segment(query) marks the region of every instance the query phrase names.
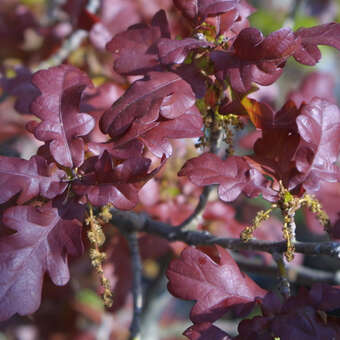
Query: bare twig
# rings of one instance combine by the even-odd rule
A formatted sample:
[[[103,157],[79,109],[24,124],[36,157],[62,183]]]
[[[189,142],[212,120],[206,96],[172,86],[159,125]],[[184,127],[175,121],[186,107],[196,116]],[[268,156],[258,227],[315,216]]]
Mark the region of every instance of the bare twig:
[[[215,187],[212,185],[211,185],[204,187],[204,188],[200,196],[199,201],[193,213],[183,222],[177,227],[180,228],[184,228],[182,229],[189,227],[194,224],[194,225],[198,225],[201,219],[206,205],[209,199],[210,194],[212,190]]]
[[[139,251],[138,241],[136,232],[131,232],[126,234],[126,237],[128,241],[131,255],[132,266],[133,278],[132,286],[133,300],[133,317],[132,322],[130,328],[130,340],[141,340],[141,331],[140,327],[141,321],[141,316],[143,304],[142,278],[142,266],[141,259]]]
[[[182,228],[186,228],[190,229],[191,225],[198,225],[202,217],[205,208],[208,202],[211,193],[215,185],[209,185],[204,187],[202,192],[199,198],[199,201],[193,213],[183,222],[177,227]],[[210,152],[215,154],[219,153],[221,147],[220,146],[221,130],[212,131],[210,138]]]
[[[298,283],[304,285],[311,285],[315,283],[321,282],[333,285],[340,285],[340,271],[336,272],[329,272],[303,266],[295,265],[290,263],[286,263],[287,277],[290,282]],[[255,273],[261,276],[271,277],[275,277],[277,274],[277,267],[274,265],[264,265],[262,260],[255,257],[249,258],[233,251],[232,256],[239,266],[241,270],[251,273]]]
[[[288,279],[288,273],[286,264],[285,259],[282,253],[273,253],[272,255],[277,265],[277,268],[279,280],[279,290],[284,297],[287,298],[291,295],[290,289],[290,283]]]
[[[48,59],[42,62],[33,69],[36,71],[44,69],[61,64],[67,57],[81,45],[84,40],[88,35],[87,31],[80,29],[76,29],[62,44],[62,45],[58,51]],[[91,13],[95,13],[98,9],[100,5],[100,0],[89,0],[86,7],[87,11]]]
[[[217,237],[207,232],[190,230],[188,231],[177,228],[169,224],[153,220],[144,214],[139,214],[128,211],[122,211],[111,209],[112,216],[111,223],[118,226],[126,230],[140,231],[158,235],[170,241],[182,241],[190,245],[210,245],[215,244],[233,250],[245,250],[262,251],[270,253],[284,253],[287,249],[287,245],[285,241],[279,242],[274,242],[255,240],[250,240],[246,243],[239,239]],[[340,242],[297,242],[294,243],[295,252],[311,255],[327,255],[340,259]]]

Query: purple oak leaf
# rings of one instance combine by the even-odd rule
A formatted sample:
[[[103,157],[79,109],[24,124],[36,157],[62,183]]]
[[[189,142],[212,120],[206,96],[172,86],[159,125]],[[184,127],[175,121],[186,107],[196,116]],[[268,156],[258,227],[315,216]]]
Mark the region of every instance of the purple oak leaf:
[[[204,21],[205,18],[209,16],[214,16],[231,11],[233,12],[236,11],[240,0],[174,0],[175,5],[182,13],[185,17],[192,21],[196,24],[199,24]]]
[[[271,200],[273,199],[274,192],[268,187],[269,183],[257,170],[250,167],[246,160],[241,157],[235,156],[229,156],[226,160],[222,160],[214,154],[210,153],[205,153],[186,162],[184,166],[179,172],[179,176],[188,176],[191,182],[200,186],[204,186],[214,184],[219,184],[218,190],[218,194],[221,200],[228,202],[235,200],[243,191],[248,197],[254,197],[262,193],[267,198]]]
[[[19,192],[20,194],[17,200],[17,204],[21,204],[26,202],[39,195],[49,199],[51,199],[62,193],[66,189],[67,183],[62,181],[66,176],[65,172],[57,168],[55,163],[47,164],[46,160],[39,156],[34,156],[29,160],[0,156],[0,184],[1,188],[0,195],[0,205],[10,199]]]
[[[309,104],[305,105],[301,108],[301,113],[296,120],[299,134],[302,140],[296,152],[295,156],[296,166],[300,173],[292,180],[295,184],[302,183],[305,189],[310,192],[319,190],[321,181],[332,182],[336,182],[339,177],[339,168],[335,163],[339,154],[340,148],[340,111],[338,107],[324,99],[314,98]]]
[[[138,129],[136,126],[136,133],[130,135],[129,140],[133,139],[139,134],[148,130],[161,115],[164,118],[171,119],[179,117],[195,104],[195,96],[189,84],[178,75],[172,72],[151,72],[148,76],[135,82],[131,86],[119,100],[115,102],[111,108],[105,112],[101,119],[100,124],[101,130],[105,133],[109,133],[112,138],[123,136],[135,121],[138,125]]]
[[[170,38],[170,36],[167,19],[164,10],[159,10],[152,19],[151,26],[144,24],[139,24],[131,26],[127,30],[116,35],[107,45],[107,50],[115,56],[114,69],[117,73],[123,74],[144,74],[151,70],[157,70],[159,66],[159,60],[157,52],[157,44],[160,38]]]
[[[226,52],[218,51],[211,52],[211,57],[221,78],[228,77],[234,90],[244,93],[251,89],[252,82],[262,85],[269,85],[278,79],[281,74],[286,61],[300,46],[300,41],[288,27],[274,32],[265,38],[260,31],[255,28],[245,28],[240,33],[232,46],[232,50]]]
[[[128,159],[122,162],[117,162],[108,151],[104,151],[102,157],[94,156],[85,161],[82,167],[80,167],[79,172],[82,178],[73,184],[73,189],[76,194],[84,197],[95,206],[102,206],[111,203],[117,208],[126,210],[131,209],[138,203],[138,194],[139,188],[137,183],[148,177],[148,171],[151,161],[140,156]]]
[[[164,155],[168,158],[172,155],[172,147],[169,139],[180,138],[185,138],[200,137],[203,133],[202,131],[203,123],[200,112],[195,105],[186,112],[186,113],[179,117],[171,120],[161,121],[158,126],[143,134],[140,137],[148,148],[155,156],[160,158]]]
[[[180,40],[173,40],[166,38],[162,38],[158,43],[158,51],[161,63],[166,65],[169,64],[181,64],[185,59],[187,55],[191,50],[201,48],[214,47],[214,44],[204,41],[192,38],[187,38]]]
[[[319,61],[321,57],[321,53],[317,45],[324,45],[331,46],[339,50],[340,50],[340,23],[329,23],[309,28],[301,28],[295,32],[295,36],[301,39],[301,47],[294,54],[294,58],[300,63],[311,66],[315,65]]]
[[[91,132],[95,125],[95,120],[89,115],[85,113],[79,113],[79,108],[80,100],[83,90],[92,83],[87,75],[71,65],[62,65],[37,72],[33,77],[33,84],[37,86],[41,91],[41,95],[35,99],[31,106],[31,111],[43,121],[34,128],[34,134],[37,139],[42,141],[49,142],[50,151],[53,157],[60,165],[71,168],[80,166],[84,160],[84,142],[81,136],[85,136]]]
[[[1,264],[0,275],[0,320],[6,320],[16,313],[23,315],[30,314],[36,311],[40,305],[42,284],[44,275],[47,271],[55,285],[65,285],[68,281],[70,276],[68,266],[68,255],[77,256],[82,255],[83,247],[81,237],[82,222],[77,218],[81,209],[77,204],[58,205],[54,208],[51,201],[42,207],[22,206],[12,207],[6,210],[3,216],[3,224],[17,232],[11,235],[0,239],[0,260]]]
[[[254,302],[256,297],[263,297],[267,292],[261,288],[245,274],[240,271],[236,263],[226,250],[216,245],[217,257],[213,259],[205,253],[193,247],[186,247],[179,258],[171,262],[167,271],[167,276],[169,280],[168,287],[169,292],[179,298],[187,300],[195,300],[196,303],[192,309],[190,315],[191,320],[195,323],[206,322],[213,322],[219,318],[232,306],[240,305]]]

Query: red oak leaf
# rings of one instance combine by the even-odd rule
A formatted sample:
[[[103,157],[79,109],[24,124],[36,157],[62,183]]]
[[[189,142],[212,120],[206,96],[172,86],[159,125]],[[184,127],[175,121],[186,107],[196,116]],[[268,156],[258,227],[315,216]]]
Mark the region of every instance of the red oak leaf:
[[[340,49],[340,24],[333,23],[299,30],[294,33],[290,28],[283,28],[277,31],[273,32],[265,38],[260,31],[252,27],[243,29],[237,37],[231,49],[226,52],[220,51],[215,51],[211,52],[211,57],[216,67],[219,72],[218,76],[223,79],[228,78],[233,89],[239,92],[244,93],[250,90],[252,82],[262,85],[269,85],[278,79],[281,74],[286,61],[290,56],[294,56],[297,61],[307,65],[313,65],[319,61],[321,54],[317,45],[328,45]]]
[[[61,165],[68,167],[78,167],[84,162],[84,143],[81,137],[89,134],[95,125],[95,121],[90,115],[83,113],[79,113],[79,108],[80,98],[84,89],[92,83],[87,75],[71,65],[62,65],[37,72],[33,77],[33,84],[37,86],[41,91],[41,95],[32,102],[31,109],[32,113],[39,117],[42,121],[39,125],[34,124],[34,134],[37,139],[42,141],[49,142],[50,151],[55,160]]]
[[[226,12],[217,16],[211,17],[205,19],[206,22],[213,25],[216,30],[216,37],[223,35],[230,45],[235,39],[240,32],[245,28],[249,27],[249,21],[246,19],[256,10],[244,0],[241,0],[237,2],[235,9]]]
[[[309,306],[305,306],[304,308],[295,309],[291,310],[289,314],[283,314],[276,316],[271,325],[272,333],[279,337],[282,340],[300,339],[309,340],[314,340],[335,339],[335,333],[333,329],[326,325],[318,314],[316,310]]]
[[[177,74],[170,72],[151,72],[148,76],[135,82],[131,86],[119,100],[115,102],[111,108],[105,112],[100,121],[100,127],[104,133],[108,133],[114,138],[123,135],[130,127],[135,131],[128,136],[130,140],[145,132],[155,125],[155,121],[161,116],[168,119],[178,118],[194,105],[195,101],[195,96],[190,85]],[[131,126],[135,122],[137,126]]]
[[[224,201],[229,202],[234,200],[243,192],[249,197],[254,197],[262,193],[266,199],[273,199],[274,192],[268,187],[269,183],[256,169],[251,168],[244,158],[236,156],[229,156],[226,160],[222,160],[214,154],[210,153],[204,153],[198,157],[188,160],[179,173],[179,176],[188,176],[191,182],[197,185],[202,186],[213,184],[219,184],[218,193],[219,197]]]
[[[239,334],[234,340],[256,339],[260,340],[264,339],[268,340],[275,336],[283,340],[298,339],[296,338],[309,340],[318,339],[335,339],[338,332],[336,325],[338,320],[334,322],[328,322],[328,315],[325,319],[319,311],[328,311],[340,307],[340,291],[339,287],[318,283],[314,285],[309,292],[305,289],[300,289],[298,295],[290,297],[285,301],[281,299],[273,293],[269,293],[261,302],[261,307],[263,316],[258,316],[252,319],[244,320],[238,326]]]
[[[301,28],[295,32],[295,36],[301,38],[301,47],[294,54],[294,58],[300,63],[307,65],[313,66],[319,61],[321,57],[321,53],[317,45],[326,45],[331,46],[340,50],[340,23],[329,23],[309,28]]]
[[[288,27],[271,33],[268,37],[264,38],[261,32],[255,28],[245,28],[240,33],[232,46],[232,50],[226,52],[218,51],[211,52],[211,57],[219,73],[219,77],[224,78],[228,77],[233,89],[239,92],[244,93],[250,90],[253,82],[262,85],[269,85],[279,78],[282,72],[285,62],[289,56],[293,54],[300,45],[300,41]]]
[[[209,16],[214,16],[231,11],[233,12],[237,10],[237,8],[239,1],[237,0],[174,0],[175,5],[182,13],[185,17],[192,21],[197,25],[204,21],[205,18]]]
[[[161,10],[152,18],[151,26],[144,24],[139,24],[129,27],[128,30],[118,34],[107,44],[107,49],[115,55],[114,69],[117,73],[124,74],[144,74],[148,71],[157,69],[159,65],[159,61],[157,51],[157,44],[160,38],[170,38],[170,35],[165,11]]]
[[[34,156],[29,160],[0,156],[0,184],[2,189],[0,192],[0,204],[4,203],[17,194],[20,193],[16,204],[21,204],[26,202],[39,195],[49,199],[51,199],[62,193],[66,188],[67,184],[62,180],[66,175],[64,171],[57,168],[55,164],[47,164],[46,160],[39,156]]]
[[[268,105],[264,103],[258,102],[254,99],[244,98],[241,102],[244,108],[248,114],[251,120],[256,127],[262,130],[262,136],[258,139],[254,145],[254,149],[255,155],[250,156],[249,162],[257,169],[261,172],[270,176],[277,181],[281,180],[286,187],[291,189],[295,187],[297,183],[292,183],[291,180],[298,172],[296,168],[295,163],[292,159],[300,142],[300,137],[297,131],[296,119],[300,112],[292,100],[288,100],[280,110],[276,112]]]
[[[148,177],[147,171],[150,165],[151,160],[141,157],[131,158],[116,165],[114,158],[105,150],[103,154],[100,158],[97,156],[87,159],[79,171],[81,175],[81,179],[77,180],[73,185],[74,192],[85,197],[93,204],[97,206],[102,206],[111,203],[117,208],[126,210],[131,209],[137,204],[138,198],[138,186],[134,183]]]
[[[203,98],[205,95],[207,90],[207,86],[211,83],[211,79],[203,75],[203,74],[198,67],[197,67],[193,64],[182,64],[177,67],[175,72],[182,77],[185,81],[189,83],[196,96],[196,98]]]
[[[168,289],[174,296],[187,300],[195,300],[196,303],[192,309],[190,317],[193,322],[198,323],[207,321],[212,322],[218,319],[227,311],[229,307],[241,304],[246,304],[254,301],[256,297],[262,297],[267,293],[247,276],[240,271],[236,263],[232,258],[227,251],[216,245],[217,257],[213,259],[201,251],[192,247],[187,247],[182,253],[180,258],[173,260],[170,264],[167,272],[167,276],[169,280]]]
[[[158,126],[155,127],[141,136],[142,140],[152,153],[156,156],[160,158],[164,155],[168,158],[172,155],[172,147],[169,139],[178,138],[189,138],[202,136],[202,130],[203,122],[199,111],[195,105],[186,112],[186,113],[179,117],[171,120],[161,121]]]
[[[166,64],[181,64],[185,59],[187,55],[191,50],[201,48],[213,47],[214,44],[204,41],[192,38],[187,38],[180,40],[174,40],[163,38],[158,42],[158,51],[161,63]]]
[[[331,104],[326,100],[318,98],[314,98],[309,104],[302,107],[301,112],[297,119],[297,127],[302,140],[298,148],[295,156],[296,166],[300,173],[291,181],[295,184],[303,183],[304,188],[310,192],[319,190],[321,181],[332,182],[336,182],[339,177],[339,169],[335,163],[339,154],[340,148],[340,110],[335,104]]]
[[[79,256],[83,250],[81,238],[81,228],[82,224],[78,219],[80,210],[85,211],[76,204],[59,205],[54,208],[51,202],[41,207],[18,206],[7,209],[3,216],[3,224],[17,232],[0,240],[0,260],[1,264],[0,283],[0,320],[4,320],[16,313],[23,315],[30,314],[36,311],[40,305],[42,284],[44,273],[48,272],[53,282],[57,285],[64,285],[69,281],[68,255]]]

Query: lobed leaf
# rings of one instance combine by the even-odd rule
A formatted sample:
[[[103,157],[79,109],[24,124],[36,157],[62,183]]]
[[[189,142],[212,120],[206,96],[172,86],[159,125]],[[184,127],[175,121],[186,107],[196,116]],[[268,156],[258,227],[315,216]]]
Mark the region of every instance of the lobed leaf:
[[[255,28],[251,27],[246,28],[241,31],[235,40],[230,50],[226,51],[215,51],[211,52],[211,57],[218,72],[218,76],[223,79],[228,78],[233,89],[239,92],[244,93],[250,90],[252,82],[262,85],[270,85],[279,78],[288,58],[292,55],[299,62],[308,65],[314,65],[319,61],[321,54],[317,45],[327,45],[340,49],[340,24],[332,23],[308,28],[302,28],[295,32],[288,28],[283,28],[270,34],[264,38],[261,32]]]
[[[81,235],[81,220],[85,209],[74,203],[63,206],[59,203],[54,204],[50,202],[41,207],[23,206],[12,207],[6,210],[3,216],[3,224],[17,232],[11,235],[0,239],[0,320],[6,320],[16,313],[23,315],[30,314],[36,311],[40,305],[42,284],[44,273],[48,272],[55,285],[64,285],[69,281],[68,255],[79,256],[83,250]]]
[[[34,134],[37,139],[42,141],[49,142],[49,148],[53,157],[60,165],[71,168],[80,166],[84,160],[84,144],[83,139],[79,136],[84,136],[90,133],[95,125],[95,121],[90,115],[83,113],[79,113],[79,106],[82,93],[87,86],[91,85],[91,82],[87,75],[71,65],[63,65],[38,72],[33,76],[33,84],[37,86],[41,92],[40,96],[34,100],[31,106],[31,111],[43,121],[38,125],[34,125]]]
[[[213,47],[214,44],[204,41],[192,38],[187,38],[180,40],[172,40],[167,38],[163,38],[159,40],[157,46],[160,59],[161,63],[166,65],[169,64],[181,64],[185,59],[187,55],[191,50],[201,48]]]
[[[192,21],[196,24],[202,23],[206,17],[210,16],[214,16],[231,11],[235,11],[239,2],[238,0],[174,0],[175,5],[182,13],[185,17]]]
[[[329,182],[336,182],[339,177],[339,169],[335,163],[339,154],[340,148],[340,110],[335,104],[331,104],[326,99],[315,98],[308,104],[303,106],[300,114],[297,119],[297,127],[302,140],[296,152],[295,159],[297,168],[301,174],[297,175],[292,181],[296,183],[303,183],[304,188],[308,191],[317,191],[320,186],[320,182],[324,181]]]
[[[271,200],[274,193],[271,189],[268,188],[268,183],[260,173],[255,169],[251,168],[244,158],[236,156],[229,156],[226,160],[222,160],[214,154],[210,153],[205,153],[186,162],[184,166],[178,174],[180,176],[188,176],[191,182],[197,185],[202,186],[213,184],[219,184],[218,193],[219,197],[224,201],[229,202],[235,200],[242,192],[251,197],[255,197],[261,193],[267,198]]]
[[[26,202],[39,195],[49,199],[51,199],[62,193],[66,189],[67,183],[63,181],[66,175],[64,171],[57,168],[55,163],[47,164],[46,160],[39,156],[34,156],[29,160],[0,156],[0,184],[2,189],[0,192],[0,204],[1,204],[7,201],[17,194],[20,193],[16,204],[21,204]]]
[[[290,29],[286,28],[271,33],[268,37],[264,38],[261,32],[255,28],[250,27],[242,30],[235,40],[231,51],[224,52],[220,51],[212,51],[211,57],[219,73],[219,77],[223,78],[228,77],[233,89],[239,92],[244,93],[250,90],[253,82],[262,85],[269,85],[278,79],[282,72],[285,62],[289,56],[293,54],[300,45],[300,40],[294,36],[294,34]]]
[[[161,38],[170,38],[169,28],[165,12],[161,10],[156,13],[151,22],[151,26],[144,24],[139,24],[131,26],[125,31],[118,34],[108,43],[106,47],[109,52],[113,53],[115,58],[114,69],[117,73],[125,75],[128,74],[144,74],[149,71],[158,69],[159,61],[157,51],[157,44]]]
[[[131,209],[138,203],[138,186],[134,183],[148,178],[147,171],[150,165],[150,160],[142,157],[130,158],[117,165],[112,155],[105,150],[101,157],[96,156],[88,159],[79,170],[82,177],[73,184],[73,189],[75,193],[83,197],[96,206],[102,206],[108,204],[113,204],[116,208],[126,210]]]
[[[190,317],[192,321],[196,323],[207,322],[213,322],[219,318],[232,306],[249,303],[254,301],[256,297],[262,297],[267,293],[247,276],[240,271],[236,263],[226,250],[216,245],[217,257],[212,258],[203,252],[193,247],[187,247],[182,253],[180,258],[173,260],[170,264],[167,272],[167,276],[169,280],[168,287],[169,292],[179,298],[187,300],[194,300],[197,302],[192,309]]]
[[[128,136],[130,140],[147,131],[153,127],[157,119],[161,116],[168,119],[173,119],[179,117],[195,104],[195,96],[189,84],[178,75],[172,72],[151,72],[148,76],[135,82],[131,86],[119,100],[115,102],[111,108],[105,112],[101,119],[100,124],[101,130],[105,133],[109,133],[111,137],[115,138],[120,136],[127,132],[130,127],[134,127],[134,132]]]
[[[295,32],[295,36],[301,38],[301,48],[296,51],[293,55],[296,60],[297,61],[303,64],[311,66],[315,65],[321,58],[321,53],[317,45],[324,45],[331,46],[339,50],[340,50],[340,23],[329,23],[309,28],[301,28]]]
[[[172,155],[172,147],[169,139],[178,138],[186,138],[199,137],[203,134],[202,130],[203,122],[199,111],[195,105],[186,112],[186,113],[179,117],[171,120],[161,121],[159,125],[141,135],[141,139],[152,153],[156,156],[160,158],[164,155],[168,158]]]

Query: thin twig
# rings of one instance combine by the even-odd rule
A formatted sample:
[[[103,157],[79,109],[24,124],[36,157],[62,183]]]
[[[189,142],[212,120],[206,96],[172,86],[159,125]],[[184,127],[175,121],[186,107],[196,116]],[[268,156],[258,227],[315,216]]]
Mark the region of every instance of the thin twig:
[[[167,223],[156,221],[143,214],[139,214],[128,211],[120,211],[112,208],[111,212],[112,216],[111,223],[127,230],[134,231],[141,231],[160,236],[170,241],[182,241],[190,245],[210,245],[215,244],[233,250],[245,250],[262,251],[270,253],[284,253],[287,249],[287,245],[285,241],[279,242],[273,242],[257,240],[250,240],[246,243],[239,239],[218,237],[206,232],[191,230],[182,230]],[[328,255],[340,259],[340,242],[297,242],[294,242],[295,252],[311,255]]]
[[[63,43],[59,50],[48,59],[42,62],[33,69],[36,71],[49,68],[49,67],[56,66],[60,64],[74,51],[81,45],[84,40],[88,35],[88,31],[80,29],[76,29]],[[96,13],[100,5],[100,0],[89,0],[86,8],[88,12],[92,13]]]
[[[323,282],[332,285],[340,285],[340,271],[336,272],[329,272],[303,266],[286,263],[287,276],[289,281],[303,285],[311,285],[314,283]],[[232,255],[234,259],[239,266],[241,270],[251,273],[255,273],[261,276],[270,277],[275,277],[277,274],[277,267],[274,265],[264,265],[263,260],[255,257],[246,257],[233,251]]]
[[[197,226],[199,224],[203,214],[204,210],[209,199],[210,194],[212,190],[214,187],[213,185],[205,186],[200,196],[199,201],[193,213],[183,222],[177,227],[182,229],[186,228],[190,229],[191,224],[192,225],[196,225]]]
[[[209,185],[204,187],[202,192],[199,198],[199,201],[194,211],[185,221],[181,223],[178,227],[183,229],[187,228],[188,230],[193,225],[197,226],[202,218],[203,213],[209,199],[209,197],[215,185]],[[209,147],[211,153],[218,154],[221,148],[220,144],[221,134],[221,130],[211,131],[210,142],[210,149]]]
[[[133,317],[132,322],[130,328],[130,340],[141,340],[141,326],[140,328],[141,320],[141,316],[143,304],[142,278],[142,266],[141,259],[139,251],[138,241],[136,232],[131,232],[126,234],[126,237],[128,241],[130,250],[132,266],[133,278],[132,286],[133,300]]]
[[[284,297],[287,298],[291,295],[290,288],[290,283],[288,279],[288,274],[285,259],[282,253],[273,253],[272,256],[275,261],[277,265],[277,268],[279,280],[279,290]]]

